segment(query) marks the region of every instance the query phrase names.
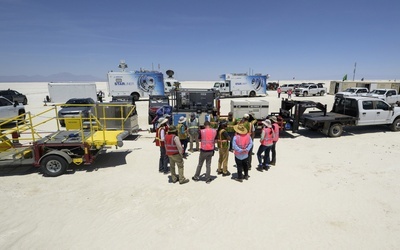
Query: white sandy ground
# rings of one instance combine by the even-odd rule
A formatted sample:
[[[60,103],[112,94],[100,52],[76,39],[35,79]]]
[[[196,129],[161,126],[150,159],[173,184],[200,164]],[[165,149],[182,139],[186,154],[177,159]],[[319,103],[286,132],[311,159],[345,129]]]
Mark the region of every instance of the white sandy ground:
[[[277,144],[277,165],[266,172],[250,171],[250,180],[239,183],[228,177],[216,176],[218,151],[212,159],[212,175],[218,177],[209,185],[202,181],[182,185],[168,183],[168,176],[158,173],[159,149],[153,144],[154,134],[142,132],[137,140],[125,141],[124,146],[108,154],[100,155],[92,167],[82,167],[56,178],[44,178],[36,168],[25,166],[0,170],[0,249],[400,249],[400,147],[399,143],[400,133],[394,133],[384,126],[364,128],[348,128],[341,138],[329,138],[319,133],[306,130],[284,136]],[[48,93],[47,83],[0,83],[0,88],[12,88],[27,94],[29,102],[25,109],[35,114],[44,109],[42,101]],[[190,155],[185,162],[185,176],[190,179],[194,174],[198,159],[198,152]],[[141,129],[147,129],[147,101],[137,103]],[[270,111],[279,111],[280,102],[274,91],[268,91],[269,97],[258,97],[270,101]],[[331,108],[333,95],[306,98],[328,104]],[[222,99],[222,112],[226,114],[230,108],[230,99]],[[230,153],[229,170],[235,174],[234,156]],[[211,87],[206,84],[184,83],[184,87]],[[98,89],[107,90],[105,83],[98,83]],[[258,150],[259,142],[256,138],[254,152]],[[49,125],[48,130],[57,129]],[[254,156],[253,167],[257,164]]]

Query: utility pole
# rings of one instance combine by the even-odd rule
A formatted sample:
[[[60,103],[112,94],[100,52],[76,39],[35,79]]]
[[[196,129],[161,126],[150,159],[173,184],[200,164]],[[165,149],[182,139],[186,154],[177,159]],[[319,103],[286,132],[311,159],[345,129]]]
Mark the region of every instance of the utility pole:
[[[353,82],[355,78],[356,69],[357,63],[355,62],[354,66],[353,77]]]

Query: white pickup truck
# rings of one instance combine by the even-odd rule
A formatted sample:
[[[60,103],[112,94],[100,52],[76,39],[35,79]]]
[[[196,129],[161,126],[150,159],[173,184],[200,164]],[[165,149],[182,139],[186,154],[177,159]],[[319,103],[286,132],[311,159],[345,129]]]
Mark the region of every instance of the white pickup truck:
[[[302,95],[303,96],[313,95],[314,96],[318,94],[318,95],[322,96],[327,92],[327,88],[325,87],[321,84],[305,84],[300,87],[295,89],[294,92],[295,95],[298,96]]]
[[[362,96],[364,96],[378,98],[387,102],[390,104],[400,103],[400,96],[395,89],[375,89],[369,93]]]
[[[0,96],[0,122],[2,122],[10,119],[11,118],[16,117],[25,113],[25,109],[23,105],[24,104],[18,103],[16,100],[14,103],[7,99],[7,98]],[[24,119],[24,118],[25,117],[21,118]]]
[[[369,92],[368,88],[362,87],[350,87],[352,88],[347,88],[346,90],[339,92],[335,94],[336,97],[351,96],[360,96],[368,93]]]

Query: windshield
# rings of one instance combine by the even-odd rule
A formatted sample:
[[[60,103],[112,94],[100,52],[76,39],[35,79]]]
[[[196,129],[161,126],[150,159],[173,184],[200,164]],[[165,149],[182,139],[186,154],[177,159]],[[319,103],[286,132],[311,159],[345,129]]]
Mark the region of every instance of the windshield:
[[[220,87],[220,83],[219,82],[215,82],[214,87],[215,88],[216,88]]]
[[[387,92],[384,90],[380,90],[376,89],[372,91],[371,90],[370,94],[374,94],[383,95]]]
[[[349,88],[344,91],[344,92],[355,93],[356,89]]]
[[[93,103],[95,102],[90,99],[71,99],[67,101],[66,104],[95,104]]]

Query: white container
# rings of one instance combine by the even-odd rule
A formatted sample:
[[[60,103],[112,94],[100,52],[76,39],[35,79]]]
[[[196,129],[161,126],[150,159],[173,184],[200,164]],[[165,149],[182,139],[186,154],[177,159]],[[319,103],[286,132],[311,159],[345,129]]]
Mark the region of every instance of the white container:
[[[269,102],[266,100],[231,100],[231,112],[233,112],[233,117],[236,118],[241,118],[245,115],[243,114],[248,114],[251,112],[253,112],[256,119],[265,119],[269,114]]]

